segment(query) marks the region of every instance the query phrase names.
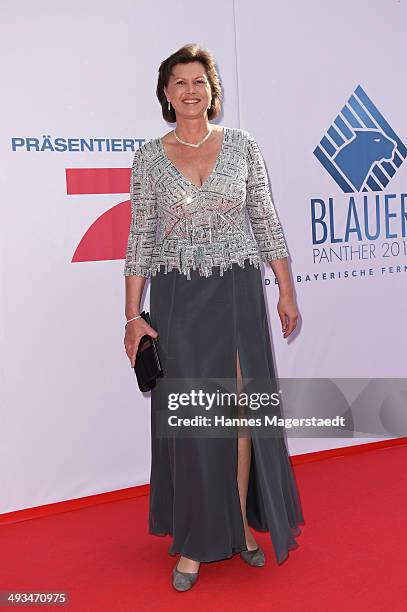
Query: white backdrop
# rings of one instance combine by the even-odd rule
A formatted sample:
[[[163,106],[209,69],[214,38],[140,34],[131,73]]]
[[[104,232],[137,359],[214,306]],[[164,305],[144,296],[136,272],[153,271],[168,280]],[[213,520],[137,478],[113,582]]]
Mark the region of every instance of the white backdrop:
[[[271,282],[267,289],[274,349],[279,377],[404,377],[404,334],[397,316],[404,296],[406,255],[382,256],[383,231],[376,241],[378,256],[374,261],[313,263],[310,198],[334,199],[338,226],[345,223],[350,193],[344,193],[313,152],[356,87],[360,85],[405,144],[407,131],[403,50],[407,8],[391,1],[292,2],[225,0],[212,11],[193,6],[186,0],[173,3],[120,0],[112,4],[103,0],[73,1],[66,6],[46,0],[33,3],[2,1],[1,52],[9,61],[3,77],[1,158],[2,204],[0,283],[0,329],[2,345],[1,513],[146,483],[149,476],[149,397],[140,395],[123,346],[124,301],[123,240],[128,204],[128,173],[136,143],[165,133],[172,127],[163,121],[155,92],[159,62],[186,42],[196,42],[211,50],[217,59],[224,90],[224,111],[219,123],[249,129],[259,142],[268,166],[274,198],[290,250],[301,324],[291,341],[283,341],[276,309],[277,289]],[[357,443],[356,439],[289,440],[292,453]],[[362,269],[375,268],[373,276],[305,281],[307,275]],[[403,163],[382,193],[401,194],[406,190],[406,167]],[[404,238],[399,230],[396,242],[402,247]],[[270,268],[265,270],[266,279],[274,279]],[[399,264],[400,273],[387,270]],[[400,220],[390,221],[395,229]]]

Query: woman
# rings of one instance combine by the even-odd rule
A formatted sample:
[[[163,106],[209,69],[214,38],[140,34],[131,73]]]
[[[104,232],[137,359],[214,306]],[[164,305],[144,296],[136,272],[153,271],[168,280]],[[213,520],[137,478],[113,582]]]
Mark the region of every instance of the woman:
[[[255,432],[235,437],[159,436],[155,415],[169,407],[165,404],[164,381],[174,379],[201,380],[202,384],[215,377],[235,380],[237,392],[241,393],[247,380],[275,381],[260,264],[268,260],[278,281],[280,295],[278,305],[284,339],[296,328],[297,316],[287,259],[288,251],[271,197],[263,160],[255,140],[247,131],[208,123],[221,111],[221,88],[213,56],[196,45],[186,45],[164,60],[160,66],[157,91],[164,119],[177,125],[163,137],[147,141],[135,154],[131,182],[132,214],[124,273],[126,284],[126,319],[125,348],[133,368],[141,336],[147,334],[158,339],[164,374],[152,391],[151,401],[152,457],[150,484],[149,533],[174,536],[169,553],[181,555],[172,573],[173,586],[180,591],[188,590],[196,582],[200,563],[225,559],[239,552],[242,559],[252,566],[263,566],[266,558],[249,527],[269,532],[278,562],[283,562],[290,549],[299,546],[293,537],[301,533],[297,523],[304,523],[297,491],[283,437],[258,437]],[[139,315],[142,292],[147,276],[151,278],[150,297],[151,328]]]

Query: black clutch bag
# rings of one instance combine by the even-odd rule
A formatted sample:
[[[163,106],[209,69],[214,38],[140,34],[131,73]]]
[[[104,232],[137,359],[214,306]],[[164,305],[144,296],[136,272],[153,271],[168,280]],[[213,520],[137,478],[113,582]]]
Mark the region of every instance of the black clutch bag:
[[[141,391],[144,392],[148,391],[155,387],[157,379],[158,378],[163,376],[163,371],[158,351],[157,340],[148,335],[144,335],[140,340],[136,356],[136,359],[134,368],[138,384]],[[150,314],[144,311],[139,314],[151,327]]]

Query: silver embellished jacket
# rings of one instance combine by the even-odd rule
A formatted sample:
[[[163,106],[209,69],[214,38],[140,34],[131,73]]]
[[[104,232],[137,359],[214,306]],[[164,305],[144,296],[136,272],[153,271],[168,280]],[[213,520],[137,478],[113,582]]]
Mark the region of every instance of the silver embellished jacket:
[[[213,266],[220,266],[220,275],[235,262],[243,268],[246,259],[258,268],[261,261],[287,257],[288,250],[271,196],[263,158],[254,137],[244,129],[224,127],[223,140],[220,151],[212,172],[200,187],[188,180],[168,158],[160,138],[155,138],[143,144],[135,154],[132,168],[130,190],[132,213],[123,275],[139,275],[147,277],[155,275],[162,264],[166,273],[175,268],[190,280],[191,269],[198,270],[200,275],[211,276]]]

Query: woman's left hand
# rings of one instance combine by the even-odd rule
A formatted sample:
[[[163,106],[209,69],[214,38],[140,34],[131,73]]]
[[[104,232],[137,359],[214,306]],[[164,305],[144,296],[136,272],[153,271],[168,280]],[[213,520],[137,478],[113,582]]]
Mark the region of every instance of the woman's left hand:
[[[281,321],[283,334],[283,338],[287,338],[291,334],[295,328],[297,324],[298,316],[299,316],[297,307],[294,300],[294,296],[291,294],[290,295],[284,296],[280,295],[277,307],[278,312]]]

